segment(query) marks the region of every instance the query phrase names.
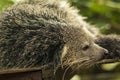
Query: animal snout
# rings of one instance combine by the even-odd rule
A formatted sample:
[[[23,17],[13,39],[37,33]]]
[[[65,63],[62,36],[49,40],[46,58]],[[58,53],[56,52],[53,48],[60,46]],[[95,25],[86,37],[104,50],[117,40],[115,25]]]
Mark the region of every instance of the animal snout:
[[[110,55],[108,51],[108,50],[103,48],[102,53],[102,58],[105,59],[109,57]]]
[[[105,49],[104,48],[103,53],[105,56],[109,55],[109,53],[107,49]]]

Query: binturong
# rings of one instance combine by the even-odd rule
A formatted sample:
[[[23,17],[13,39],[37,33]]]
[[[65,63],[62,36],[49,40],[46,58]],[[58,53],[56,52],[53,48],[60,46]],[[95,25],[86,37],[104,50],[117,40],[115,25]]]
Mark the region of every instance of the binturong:
[[[52,79],[50,80],[69,80],[69,72],[76,71],[79,69],[84,69],[94,65],[94,64],[110,62],[119,61],[120,53],[120,37],[116,35],[107,36],[96,33],[98,31],[94,29],[86,22],[85,22],[82,16],[77,14],[77,10],[73,8],[69,7],[69,4],[61,5],[61,2],[57,1],[41,0],[31,0],[28,2],[24,2],[17,4],[16,4],[0,13],[0,74],[9,72],[9,73],[20,71],[28,70],[39,69],[46,72],[46,71],[51,70],[51,75],[49,75]],[[59,78],[55,76],[60,73],[58,72],[65,73],[60,76],[58,76]],[[43,78],[46,80],[44,77],[48,77],[49,76],[44,74]]]

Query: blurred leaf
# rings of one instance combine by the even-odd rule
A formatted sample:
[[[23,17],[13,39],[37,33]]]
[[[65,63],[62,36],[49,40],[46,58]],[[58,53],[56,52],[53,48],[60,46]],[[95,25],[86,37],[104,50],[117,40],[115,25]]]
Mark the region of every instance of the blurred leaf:
[[[120,63],[108,63],[110,64],[106,64],[102,65],[102,68],[105,70],[110,71],[116,68],[117,65],[120,64]]]
[[[8,7],[13,4],[15,3],[11,0],[0,0],[0,10],[1,10]]]
[[[102,33],[106,34],[115,33],[120,34],[120,0],[67,0],[72,4],[70,5],[74,6],[80,10],[80,12],[79,13],[84,16],[88,17],[87,20],[89,22],[95,25],[99,28]]]

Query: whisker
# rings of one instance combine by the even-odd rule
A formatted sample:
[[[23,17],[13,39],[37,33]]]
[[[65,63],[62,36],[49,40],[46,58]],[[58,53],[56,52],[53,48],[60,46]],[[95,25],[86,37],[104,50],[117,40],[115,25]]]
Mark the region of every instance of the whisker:
[[[65,76],[68,70],[72,65],[72,64],[66,68],[64,74],[63,72],[62,80],[66,79],[65,78]]]
[[[63,72],[62,80],[65,80],[65,78],[67,71],[71,68],[74,68],[75,64],[76,65],[78,65],[76,69],[76,66],[75,69],[73,69],[73,71],[69,73],[71,74],[75,71],[80,69],[80,67],[85,66],[83,67],[87,68],[93,65],[92,62],[95,60],[90,60],[89,58],[83,57],[83,58],[75,60],[71,59],[72,60],[67,61],[62,65],[64,66],[68,66],[65,70],[64,74]],[[67,64],[65,64],[66,62]],[[70,64],[68,64],[68,63],[69,63]]]

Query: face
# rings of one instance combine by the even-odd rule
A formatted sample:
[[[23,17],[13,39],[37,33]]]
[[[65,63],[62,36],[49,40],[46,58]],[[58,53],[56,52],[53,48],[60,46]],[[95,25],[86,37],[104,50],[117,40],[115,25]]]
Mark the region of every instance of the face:
[[[104,56],[108,54],[108,51],[105,49],[94,43],[94,41],[93,37],[89,36],[89,35],[84,33],[84,35],[83,33],[81,38],[80,36],[82,35],[77,34],[73,36],[72,36],[71,40],[70,38],[68,44],[66,44],[63,50],[62,59],[63,65],[66,65],[74,68],[75,70],[78,66],[78,68],[85,67],[85,68],[97,63],[97,62],[101,61],[104,57]]]
[[[101,47],[93,42],[88,43],[90,42],[85,42],[82,47],[81,49],[81,53],[82,57],[87,57],[91,60],[98,61],[103,59],[105,55],[109,54],[107,53],[109,52],[105,49]]]

